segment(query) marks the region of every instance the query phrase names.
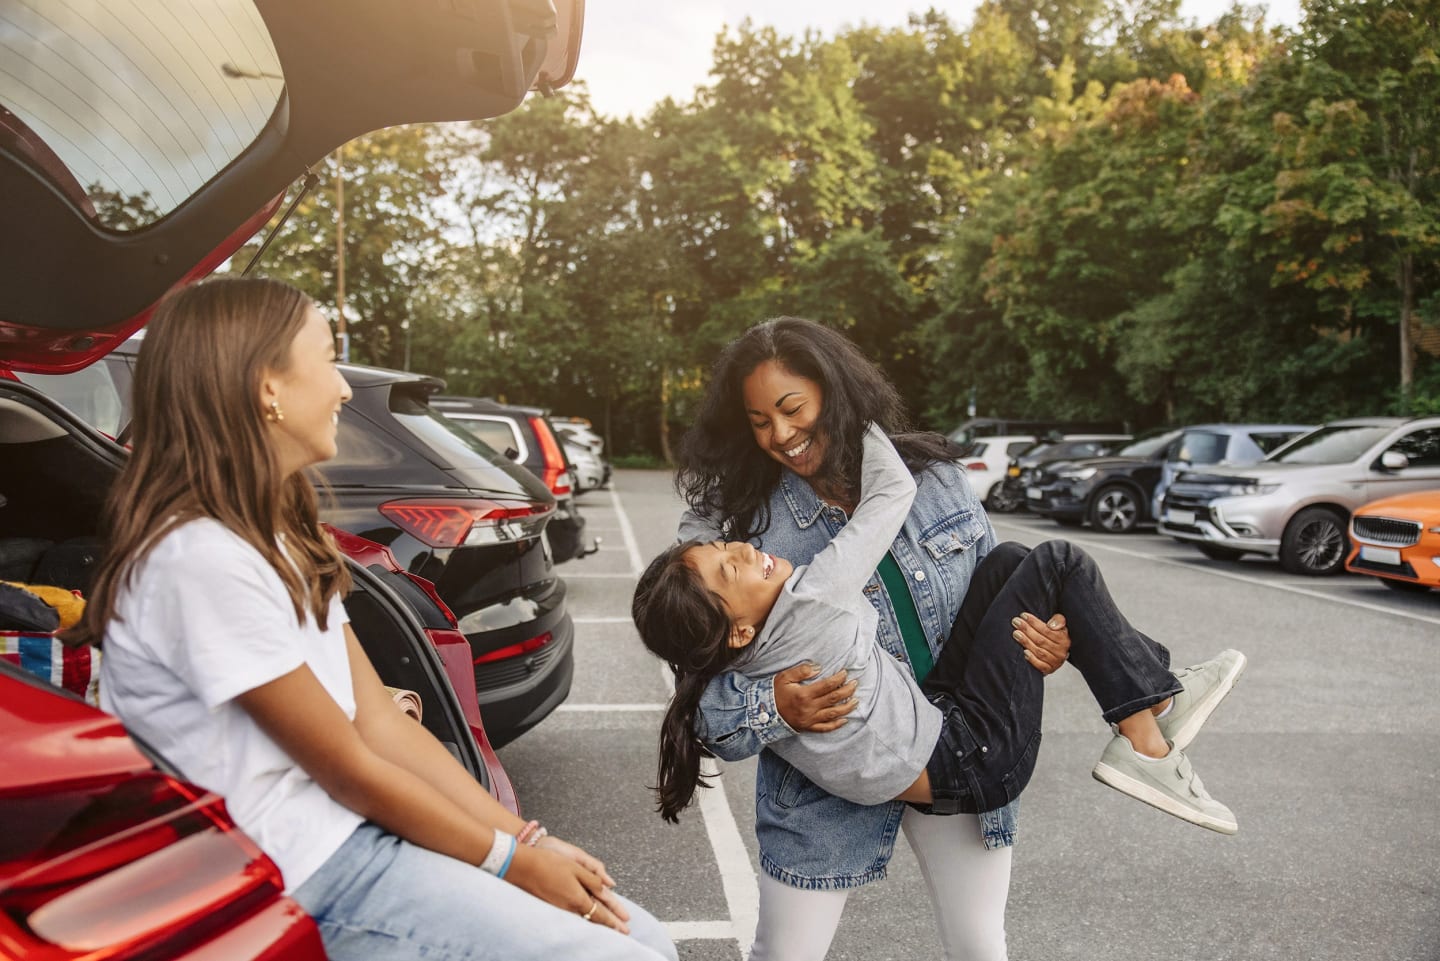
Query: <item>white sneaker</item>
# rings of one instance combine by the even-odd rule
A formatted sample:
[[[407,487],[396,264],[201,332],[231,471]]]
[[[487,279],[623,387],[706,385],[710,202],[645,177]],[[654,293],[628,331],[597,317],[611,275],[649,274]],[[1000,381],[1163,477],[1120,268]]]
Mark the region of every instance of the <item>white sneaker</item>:
[[[1232,811],[1211,797],[1194,771],[1187,756],[1177,747],[1173,746],[1166,758],[1152,759],[1137,754],[1128,739],[1117,734],[1107,746],[1092,773],[1094,778],[1134,798],[1191,823],[1227,835],[1237,834],[1238,825]]]

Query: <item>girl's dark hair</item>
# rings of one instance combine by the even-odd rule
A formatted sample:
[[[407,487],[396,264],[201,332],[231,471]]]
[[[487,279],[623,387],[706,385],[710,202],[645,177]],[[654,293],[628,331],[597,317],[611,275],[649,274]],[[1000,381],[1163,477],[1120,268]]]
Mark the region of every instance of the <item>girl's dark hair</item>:
[[[675,693],[666,712],[660,735],[657,793],[658,811],[666,821],[677,822],[679,813],[690,804],[698,786],[708,787],[700,773],[701,758],[712,756],[695,734],[694,725],[702,693],[711,679],[732,667],[747,650],[729,645],[732,621],[719,598],[706,587],[699,573],[685,561],[686,552],[702,543],[694,540],[678,543],[655,558],[639,579],[632,602],[632,616],[644,644],[654,654],[667,662],[675,676]]]
[[[960,450],[941,434],[911,432],[899,392],[880,369],[867,359],[847,337],[829,327],[797,317],[779,317],[757,325],[726,346],[714,365],[696,422],[681,440],[675,487],[693,510],[727,525],[728,540],[747,540],[764,532],[769,527],[768,498],[780,478],[781,466],[756,444],[743,402],[743,381],[762,363],[773,360],[790,373],[814,381],[823,391],[817,429],[827,442],[816,480],[826,486],[857,493],[864,431],[872,421],[888,434],[912,474],[960,455]]]

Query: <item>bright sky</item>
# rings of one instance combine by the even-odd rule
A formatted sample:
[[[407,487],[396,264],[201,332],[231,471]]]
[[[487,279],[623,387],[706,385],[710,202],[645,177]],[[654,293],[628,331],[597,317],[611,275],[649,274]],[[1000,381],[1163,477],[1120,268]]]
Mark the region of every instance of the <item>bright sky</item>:
[[[783,34],[798,36],[809,26],[832,36],[838,28],[866,23],[886,27],[903,26],[909,10],[933,7],[947,13],[955,23],[968,24],[976,0],[913,0],[903,3],[856,0],[664,0],[587,0],[586,20],[577,77],[587,81],[596,108],[609,115],[642,114],[665,95],[688,101],[696,86],[707,82],[714,38],[724,27],[737,25],[747,16],[758,24],[772,25]],[[1182,0],[1182,14],[1207,23],[1232,6],[1228,0]],[[1300,20],[1299,0],[1260,0],[1273,24],[1296,25]]]

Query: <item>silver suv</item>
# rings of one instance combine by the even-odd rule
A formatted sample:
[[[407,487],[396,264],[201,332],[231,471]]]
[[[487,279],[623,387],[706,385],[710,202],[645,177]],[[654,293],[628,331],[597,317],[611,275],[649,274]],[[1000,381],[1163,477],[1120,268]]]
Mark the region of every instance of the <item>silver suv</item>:
[[[1249,552],[1277,558],[1288,572],[1310,575],[1328,575],[1341,571],[1348,546],[1346,531],[1351,511],[1365,503],[1387,496],[1440,487],[1440,417],[1419,418],[1358,418],[1331,422],[1301,436],[1273,452],[1264,462],[1244,468],[1184,472],[1174,481],[1164,497],[1160,532],[1195,544],[1208,558],[1233,560]]]

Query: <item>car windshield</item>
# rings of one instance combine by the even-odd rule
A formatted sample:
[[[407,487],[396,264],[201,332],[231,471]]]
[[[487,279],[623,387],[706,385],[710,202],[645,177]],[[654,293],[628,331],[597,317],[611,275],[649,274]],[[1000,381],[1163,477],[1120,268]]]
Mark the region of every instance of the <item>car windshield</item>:
[[[1228,435],[1210,431],[1186,431],[1182,436],[1180,443],[1173,456],[1174,460],[1181,461],[1192,464],[1214,464],[1224,460],[1229,439]]]
[[[1165,449],[1177,437],[1176,432],[1172,431],[1134,442],[1119,450],[1115,456],[1139,458],[1148,458]]]
[[[6,52],[0,83],[0,145],[25,158],[83,212],[111,230],[132,230],[149,225],[172,211],[239,156],[267,125],[283,94],[284,81],[275,47],[253,0],[211,0],[203,4],[176,4],[160,0],[129,0],[123,21],[107,0],[72,0],[64,4],[0,4],[0,48]]]
[[[1390,427],[1378,426],[1334,425],[1319,428],[1298,438],[1288,445],[1277,450],[1267,460],[1281,463],[1304,464],[1338,464],[1352,462],[1391,431]]]

